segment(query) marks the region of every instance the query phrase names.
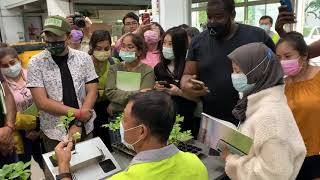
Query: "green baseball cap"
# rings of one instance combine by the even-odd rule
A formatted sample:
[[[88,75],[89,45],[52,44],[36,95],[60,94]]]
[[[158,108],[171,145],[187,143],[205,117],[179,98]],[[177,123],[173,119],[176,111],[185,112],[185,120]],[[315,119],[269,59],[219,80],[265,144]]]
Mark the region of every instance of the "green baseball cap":
[[[62,36],[67,33],[70,33],[71,31],[71,26],[67,20],[66,18],[59,16],[50,16],[45,20],[43,32],[50,32],[58,36]]]

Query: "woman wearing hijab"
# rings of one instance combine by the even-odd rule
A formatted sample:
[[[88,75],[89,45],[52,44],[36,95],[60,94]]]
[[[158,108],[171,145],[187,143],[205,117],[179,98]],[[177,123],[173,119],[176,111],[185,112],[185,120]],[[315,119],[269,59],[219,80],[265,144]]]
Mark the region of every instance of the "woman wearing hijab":
[[[253,144],[248,155],[242,156],[228,154],[228,151],[223,152],[222,156],[226,161],[225,169],[227,174],[231,179],[244,180],[257,180],[261,179],[284,180],[294,180],[300,169],[306,154],[306,149],[302,138],[286,99],[284,92],[284,84],[282,68],[274,53],[262,43],[252,43],[240,47],[227,56],[232,60],[233,67],[232,82],[235,89],[241,93],[243,97],[236,106],[233,112],[234,116],[240,121],[239,127],[239,131],[253,139]]]

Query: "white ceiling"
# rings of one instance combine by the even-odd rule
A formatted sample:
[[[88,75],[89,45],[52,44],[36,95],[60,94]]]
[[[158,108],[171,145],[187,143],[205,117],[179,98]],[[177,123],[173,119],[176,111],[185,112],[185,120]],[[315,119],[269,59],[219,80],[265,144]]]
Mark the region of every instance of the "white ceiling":
[[[128,6],[133,5],[138,5],[138,6],[151,4],[151,0],[74,0],[74,3],[79,4],[92,4],[109,5],[124,5]]]

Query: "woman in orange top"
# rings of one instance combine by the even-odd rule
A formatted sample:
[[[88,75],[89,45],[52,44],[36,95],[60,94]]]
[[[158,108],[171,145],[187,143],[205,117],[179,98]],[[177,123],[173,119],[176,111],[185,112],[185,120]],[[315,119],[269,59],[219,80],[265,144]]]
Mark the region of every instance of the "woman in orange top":
[[[297,179],[300,180],[311,180],[320,178],[320,104],[320,67],[312,66],[308,64],[309,59],[308,56],[308,47],[301,34],[296,32],[287,33],[278,43],[276,50],[277,55],[281,62],[286,78],[286,86],[285,91],[288,101],[288,103],[293,113],[307,148],[307,155],[301,169]],[[288,133],[290,133],[289,129]]]

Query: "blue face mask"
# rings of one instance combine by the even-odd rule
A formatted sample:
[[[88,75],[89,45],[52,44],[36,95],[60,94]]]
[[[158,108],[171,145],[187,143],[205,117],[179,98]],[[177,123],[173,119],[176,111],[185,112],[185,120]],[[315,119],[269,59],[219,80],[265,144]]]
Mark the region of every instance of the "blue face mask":
[[[1,68],[1,70],[2,74],[6,76],[11,78],[15,78],[19,76],[21,72],[22,69],[21,64],[22,63],[18,62],[16,64],[7,68]]]
[[[271,27],[267,25],[260,25],[260,29],[261,28],[267,32],[269,32],[271,29]]]
[[[162,52],[165,59],[171,60],[175,59],[174,53],[172,48],[168,48],[164,47],[163,48]]]
[[[130,63],[136,60],[137,59],[136,54],[135,52],[128,52],[120,50],[119,56],[120,56],[123,61]]]
[[[233,85],[235,89],[239,92],[245,93],[250,91],[254,88],[255,84],[248,84],[248,80],[246,75],[242,73],[238,74],[233,73],[231,76]]]

